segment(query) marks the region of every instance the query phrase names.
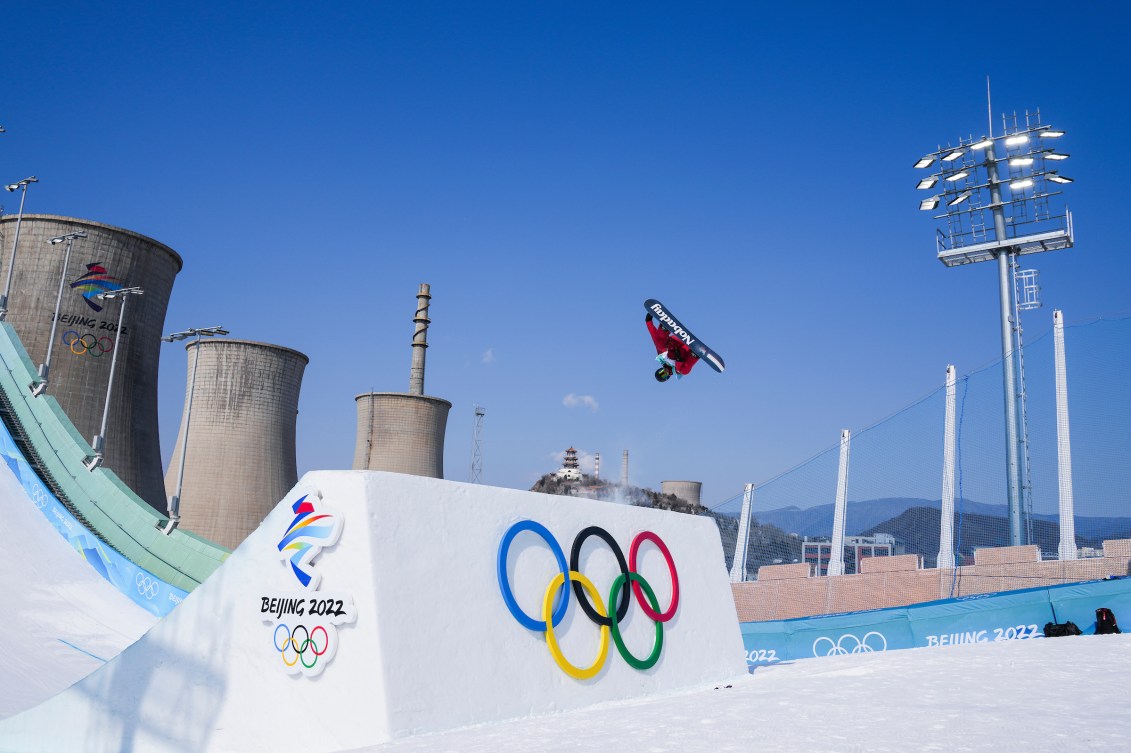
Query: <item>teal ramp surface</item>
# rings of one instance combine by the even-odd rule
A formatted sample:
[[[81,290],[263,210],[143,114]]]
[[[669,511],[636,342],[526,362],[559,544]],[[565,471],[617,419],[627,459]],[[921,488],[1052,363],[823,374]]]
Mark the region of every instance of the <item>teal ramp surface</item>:
[[[167,519],[138,497],[109,468],[101,467],[89,472],[82,461],[94,453],[50,393],[34,398],[27,386],[37,379],[36,370],[13,329],[8,322],[0,322],[0,418],[6,430],[9,453],[4,458],[34,500],[46,500],[45,491],[59,504],[48,513],[65,536],[76,535],[75,543],[96,570],[101,566],[115,585],[149,594],[156,587],[163,598],[145,599],[149,609],[167,610],[183,594],[190,592],[213,572],[228,556],[229,550],[178,528],[167,536],[160,531]]]

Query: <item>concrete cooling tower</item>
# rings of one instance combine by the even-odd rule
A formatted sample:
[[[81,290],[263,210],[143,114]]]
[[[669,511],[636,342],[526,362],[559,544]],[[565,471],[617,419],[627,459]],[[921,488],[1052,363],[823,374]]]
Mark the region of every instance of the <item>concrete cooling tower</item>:
[[[684,480],[678,481],[662,481],[661,493],[666,494],[671,494],[694,506],[700,506],[700,501],[702,482],[696,481],[688,481]]]
[[[428,308],[431,296],[429,284],[420,284],[414,334],[409,393],[369,393],[356,396],[358,419],[353,469],[388,471],[435,478],[443,478],[443,459],[447,417],[451,406],[450,401],[424,395],[425,351],[427,347]]]
[[[60,314],[52,347],[47,393],[54,396],[88,443],[100,432],[121,304],[126,299],[103,449],[105,464],[152,507],[165,512],[157,407],[158,371],[162,330],[174,278],[182,268],[182,258],[170,248],[138,233],[88,220],[58,216],[25,214],[22,218],[6,319],[13,325],[35,365],[45,362],[56,302],[63,281]],[[0,259],[7,277],[17,217],[0,217]],[[98,300],[97,293],[131,286],[141,287],[145,293],[114,300]],[[66,243],[49,244],[51,238],[80,231],[88,235],[74,240],[67,268],[63,269]]]
[[[176,444],[164,482],[168,497],[176,492],[182,453],[187,444],[180,495],[181,527],[234,550],[297,482],[296,421],[301,382],[308,359],[304,354],[279,346],[242,340],[220,339],[194,341],[187,344],[188,368],[185,408]]]

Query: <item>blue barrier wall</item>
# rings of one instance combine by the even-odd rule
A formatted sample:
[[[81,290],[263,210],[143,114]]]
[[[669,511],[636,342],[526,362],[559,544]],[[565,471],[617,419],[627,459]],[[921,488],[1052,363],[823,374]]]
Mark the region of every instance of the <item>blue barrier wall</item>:
[[[1131,578],[1116,579],[1045,587],[943,600],[903,607],[789,620],[741,623],[741,628],[749,667],[763,666],[783,661],[834,655],[1008,640],[1043,638],[1043,626],[1049,622],[1074,622],[1086,635],[1095,631],[1095,608],[1108,606],[1118,619],[1131,620]]]
[[[6,426],[0,421],[0,455],[27,493],[28,498],[86,562],[121,592],[146,611],[162,618],[187,595],[186,591],[171,585],[107,547],[74,517],[35,473],[15,443]]]

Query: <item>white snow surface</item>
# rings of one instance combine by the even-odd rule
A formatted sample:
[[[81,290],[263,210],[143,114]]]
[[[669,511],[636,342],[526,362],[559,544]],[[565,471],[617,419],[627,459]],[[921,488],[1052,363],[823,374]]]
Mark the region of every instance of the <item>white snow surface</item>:
[[[766,753],[1090,753],[1131,751],[1131,714],[1127,707],[1127,681],[1131,666],[1131,634],[1006,641],[811,659],[762,668],[726,687],[708,687],[691,692],[404,739],[352,753],[513,753],[581,751],[615,751],[619,753],[723,753],[729,751],[758,751]]]
[[[0,461],[0,539],[3,543],[4,559],[0,579],[0,632],[4,637],[4,658],[0,663],[0,720],[43,702],[93,672],[143,635],[157,620],[112,586],[56,531],[37,508],[6,464]]]

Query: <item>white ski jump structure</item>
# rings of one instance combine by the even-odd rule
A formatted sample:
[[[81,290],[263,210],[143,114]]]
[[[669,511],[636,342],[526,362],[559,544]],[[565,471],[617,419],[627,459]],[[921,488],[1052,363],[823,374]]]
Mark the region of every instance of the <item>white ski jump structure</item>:
[[[0,751],[148,751],[349,750],[417,734],[560,711],[733,680],[747,673],[743,645],[715,522],[676,513],[382,472],[321,471],[309,473],[215,573],[133,645],[64,692],[0,723]]]

